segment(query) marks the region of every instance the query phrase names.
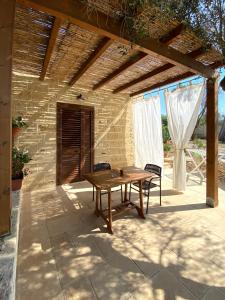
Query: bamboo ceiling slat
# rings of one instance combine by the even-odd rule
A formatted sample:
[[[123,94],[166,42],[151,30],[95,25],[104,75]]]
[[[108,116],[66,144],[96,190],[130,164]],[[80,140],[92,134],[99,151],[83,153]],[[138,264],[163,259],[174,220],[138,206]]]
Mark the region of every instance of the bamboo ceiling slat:
[[[13,71],[35,76],[39,76],[41,71],[51,31],[54,18],[44,13],[17,5],[16,13],[14,37],[13,62]],[[65,20],[60,28],[47,70],[47,77],[60,82],[68,83],[76,72],[95,50],[103,37],[95,33],[88,31],[66,21]],[[98,83],[126,62],[132,59],[139,52],[138,48],[133,45],[129,46],[114,42],[94,63],[79,79],[78,82],[92,89],[93,86]],[[106,84],[103,88],[112,91],[120,86],[130,82],[167,63],[167,61],[161,59],[156,55],[147,56]],[[154,38],[159,38],[169,33],[172,29],[176,28],[179,23],[173,20],[161,21],[160,16],[149,10],[145,14],[138,17],[148,17],[151,23],[148,29],[150,35]],[[205,45],[190,30],[186,29],[174,39],[170,46],[183,53],[188,53]],[[173,68],[150,78],[127,89],[124,92],[129,94],[177,75],[185,73],[187,70],[180,67],[173,67]],[[121,4],[119,0],[108,0],[104,1],[100,0],[88,0],[89,3],[95,4],[94,9],[99,10],[109,15],[113,16]],[[211,64],[222,59],[223,55],[212,49],[207,51],[196,59],[206,65]],[[87,10],[87,19],[88,17],[88,8]]]
[[[48,71],[47,76],[51,78],[69,82],[75,72],[78,71],[81,65],[89,56],[101,39],[102,37],[82,29],[75,25],[71,24],[65,23],[61,29],[58,36],[56,43],[55,48],[53,52]]]
[[[44,57],[47,45],[49,35],[52,24],[53,18],[50,16],[40,12],[35,11],[31,9],[23,9],[18,5],[16,9],[15,26],[14,33],[13,56],[13,70],[23,72],[27,74],[36,75],[38,76],[42,67]]]

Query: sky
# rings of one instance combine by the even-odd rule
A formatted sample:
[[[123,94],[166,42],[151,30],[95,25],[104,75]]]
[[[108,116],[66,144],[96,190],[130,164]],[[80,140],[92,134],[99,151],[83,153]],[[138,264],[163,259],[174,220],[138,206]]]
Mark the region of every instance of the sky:
[[[150,92],[151,93],[145,93],[144,97],[145,99],[149,99],[149,97],[156,95],[159,93],[160,97],[161,109],[161,113],[162,115],[166,115],[166,111],[164,95],[165,90],[166,89],[158,91],[158,90]],[[220,114],[225,115],[225,93],[220,87],[219,89],[218,106],[218,110]],[[179,84],[171,84],[165,87],[169,89],[167,90],[172,90],[176,88]],[[183,86],[186,85],[190,84],[190,80],[184,80],[179,83]],[[193,84],[196,84],[201,82],[204,80],[201,78],[197,78],[199,79],[192,80]],[[220,71],[220,81],[225,75],[225,69],[224,69]]]

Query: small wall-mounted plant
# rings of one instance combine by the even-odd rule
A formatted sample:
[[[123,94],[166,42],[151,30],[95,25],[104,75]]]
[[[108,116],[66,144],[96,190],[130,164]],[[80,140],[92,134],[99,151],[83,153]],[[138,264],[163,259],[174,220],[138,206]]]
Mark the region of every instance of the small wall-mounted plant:
[[[13,147],[12,152],[12,189],[13,191],[18,190],[21,188],[23,178],[29,174],[29,170],[28,168],[24,168],[25,164],[29,162],[31,159],[31,158],[28,151],[26,150],[22,150],[16,147]]]
[[[21,116],[17,116],[19,117],[13,118],[12,123],[12,127],[15,128],[27,128],[28,126],[27,124]]]

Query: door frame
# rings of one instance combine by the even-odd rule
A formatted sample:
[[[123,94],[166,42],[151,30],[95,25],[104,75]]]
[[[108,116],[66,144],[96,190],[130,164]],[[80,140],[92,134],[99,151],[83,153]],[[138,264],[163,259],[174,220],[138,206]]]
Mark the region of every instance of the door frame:
[[[95,110],[94,106],[81,105],[68,103],[58,102],[56,104],[56,185],[61,185],[60,176],[60,157],[61,151],[59,151],[60,145],[61,145],[60,140],[61,134],[60,119],[61,121],[60,112],[61,109],[80,110],[84,110],[91,111],[93,116],[92,125],[93,127],[91,131],[91,170],[94,163],[94,158],[95,160],[94,151],[94,147],[95,127]],[[81,139],[82,137],[82,132],[81,134]]]

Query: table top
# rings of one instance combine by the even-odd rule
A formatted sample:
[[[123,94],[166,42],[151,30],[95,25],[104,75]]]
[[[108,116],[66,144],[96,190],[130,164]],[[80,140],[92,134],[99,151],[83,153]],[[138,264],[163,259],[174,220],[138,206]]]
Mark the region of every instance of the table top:
[[[113,187],[118,186],[122,184],[126,184],[135,181],[144,180],[150,178],[155,177],[155,174],[135,167],[126,167],[120,169],[123,170],[123,174],[121,177],[119,169],[115,169],[103,171],[93,172],[84,175],[84,178],[90,182],[92,184],[98,189],[109,189]]]

